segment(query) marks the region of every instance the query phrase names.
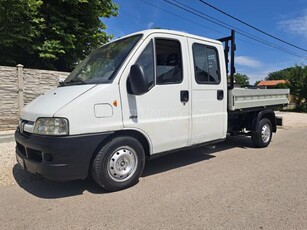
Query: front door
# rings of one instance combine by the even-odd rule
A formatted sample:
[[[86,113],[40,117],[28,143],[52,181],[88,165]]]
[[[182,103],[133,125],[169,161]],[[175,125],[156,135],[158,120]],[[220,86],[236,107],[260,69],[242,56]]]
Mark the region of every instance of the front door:
[[[145,133],[149,138],[153,147],[153,153],[157,153],[187,146],[189,141],[190,121],[190,108],[191,104],[189,88],[188,71],[182,64],[188,62],[186,51],[186,38],[165,34],[159,34],[159,36],[152,36],[146,39],[140,48],[141,52],[132,64],[138,64],[142,66],[149,83],[150,89],[147,93],[137,96],[129,93],[129,79],[128,82],[128,93],[125,92],[125,86],[121,83],[121,91],[123,102],[123,116],[124,128],[129,129],[137,129]],[[129,75],[129,71],[126,70],[124,74]]]
[[[192,128],[191,145],[221,139],[226,137],[227,111],[226,112],[227,100],[227,89],[226,76],[222,76],[225,70],[221,68],[221,64],[223,61],[218,53],[223,54],[222,47],[217,46],[213,46],[208,42],[193,39],[189,39],[189,50],[191,58],[190,62],[191,68],[191,81],[193,97],[192,98]]]

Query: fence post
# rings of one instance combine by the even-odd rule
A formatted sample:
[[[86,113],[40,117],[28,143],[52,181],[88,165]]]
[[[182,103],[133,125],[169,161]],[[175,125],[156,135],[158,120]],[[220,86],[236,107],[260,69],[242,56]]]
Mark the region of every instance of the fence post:
[[[24,66],[20,64],[19,64],[15,67],[17,67],[17,72],[18,84],[17,89],[18,87],[18,106],[19,116],[21,111],[21,110],[24,106],[24,81],[23,76],[24,78],[23,69]]]

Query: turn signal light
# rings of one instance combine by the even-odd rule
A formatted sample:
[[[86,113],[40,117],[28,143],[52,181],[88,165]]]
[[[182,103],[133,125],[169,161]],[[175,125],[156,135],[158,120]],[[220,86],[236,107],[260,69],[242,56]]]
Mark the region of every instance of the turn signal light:
[[[113,102],[113,106],[116,107],[118,106],[118,104],[117,100],[114,100]]]

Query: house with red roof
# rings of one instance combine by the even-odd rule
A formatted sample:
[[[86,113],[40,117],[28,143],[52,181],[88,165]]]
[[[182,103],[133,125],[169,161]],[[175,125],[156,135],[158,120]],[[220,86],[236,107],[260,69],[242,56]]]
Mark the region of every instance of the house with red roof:
[[[278,84],[285,84],[288,82],[285,80],[270,80],[266,81],[261,81],[256,85],[259,86],[267,88],[272,88]]]

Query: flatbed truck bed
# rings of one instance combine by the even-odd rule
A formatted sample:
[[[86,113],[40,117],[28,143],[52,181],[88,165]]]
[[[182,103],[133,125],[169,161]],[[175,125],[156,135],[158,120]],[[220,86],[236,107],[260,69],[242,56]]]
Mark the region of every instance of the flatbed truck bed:
[[[288,94],[289,96],[289,89],[257,89],[235,88],[231,89],[233,90],[228,90],[228,110],[233,111],[242,110],[252,108],[264,108],[272,106],[283,106],[289,104]]]

